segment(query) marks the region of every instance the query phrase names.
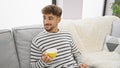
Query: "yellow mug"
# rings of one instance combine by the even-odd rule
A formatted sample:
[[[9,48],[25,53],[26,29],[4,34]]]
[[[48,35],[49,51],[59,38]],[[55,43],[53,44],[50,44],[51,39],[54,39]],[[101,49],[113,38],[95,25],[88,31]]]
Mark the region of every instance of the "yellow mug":
[[[49,57],[53,59],[54,58],[57,56],[57,49],[53,48],[46,50],[46,52],[45,52]]]

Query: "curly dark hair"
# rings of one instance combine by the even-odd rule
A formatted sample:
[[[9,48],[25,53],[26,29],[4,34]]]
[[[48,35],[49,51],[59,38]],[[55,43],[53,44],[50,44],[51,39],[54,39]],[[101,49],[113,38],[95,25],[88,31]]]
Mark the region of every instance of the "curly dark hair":
[[[62,9],[59,7],[53,4],[54,5],[48,5],[42,9],[42,14],[52,14],[56,16],[61,17],[62,13]]]

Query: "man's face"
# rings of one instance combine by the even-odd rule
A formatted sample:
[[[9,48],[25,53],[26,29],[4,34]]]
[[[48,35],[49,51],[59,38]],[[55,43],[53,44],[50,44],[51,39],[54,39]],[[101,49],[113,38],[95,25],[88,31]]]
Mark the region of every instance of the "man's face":
[[[43,17],[44,29],[45,27],[46,31],[51,32],[56,32],[57,29],[58,31],[58,24],[60,21],[60,17],[58,17],[52,14],[44,14]]]

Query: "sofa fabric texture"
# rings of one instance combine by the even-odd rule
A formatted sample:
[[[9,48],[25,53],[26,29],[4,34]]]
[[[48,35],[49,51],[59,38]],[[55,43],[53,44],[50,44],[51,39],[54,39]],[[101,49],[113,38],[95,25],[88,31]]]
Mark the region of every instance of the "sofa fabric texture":
[[[72,20],[65,20],[61,21],[60,26],[60,27],[69,31],[69,33],[70,31],[72,35],[75,42],[78,47],[79,47],[80,51],[81,51],[85,52],[83,51],[92,52],[101,51],[101,50],[103,47],[103,43],[106,36],[107,34],[108,36],[111,32],[112,24],[113,21],[115,21],[119,20],[119,18],[112,16],[104,16],[106,17],[101,17],[91,18],[80,20],[74,20],[76,21]]]
[[[60,23],[59,28],[70,32],[71,33],[75,43],[76,44],[83,55],[83,57],[88,57],[89,54],[88,53],[100,52],[101,51],[103,50],[104,41],[107,35],[111,34],[112,22],[118,20],[120,21],[120,19],[118,17],[112,16],[103,16],[105,17],[100,17],[84,19],[80,20],[62,20]],[[15,27],[11,30],[0,30],[0,68],[30,68],[30,48],[31,42],[34,36],[41,32],[43,26],[41,25],[33,25],[31,26],[27,26]],[[99,53],[101,54],[103,52]],[[86,56],[84,55],[87,54]]]
[[[13,37],[11,31],[9,30],[0,30],[0,68],[19,68],[19,62],[18,62],[16,50]]]
[[[39,32],[40,34],[41,28],[41,27],[39,24],[38,26],[36,25],[34,26],[27,26],[23,27],[25,26],[21,27],[17,27],[13,29],[13,33],[15,40],[15,44],[17,48],[19,63],[20,61],[20,68],[30,68],[30,48],[31,42],[33,37],[37,35]]]

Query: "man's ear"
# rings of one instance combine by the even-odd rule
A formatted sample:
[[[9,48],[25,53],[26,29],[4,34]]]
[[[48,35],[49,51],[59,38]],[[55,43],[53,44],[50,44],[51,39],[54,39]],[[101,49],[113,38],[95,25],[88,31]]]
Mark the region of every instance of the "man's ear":
[[[58,21],[59,24],[61,20],[61,19],[59,16]]]

